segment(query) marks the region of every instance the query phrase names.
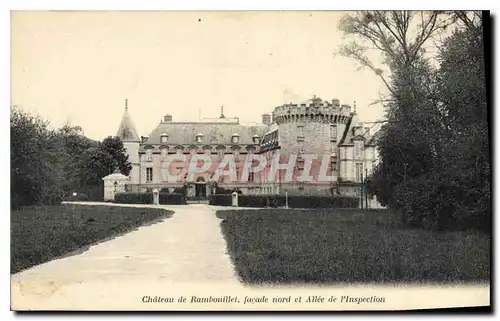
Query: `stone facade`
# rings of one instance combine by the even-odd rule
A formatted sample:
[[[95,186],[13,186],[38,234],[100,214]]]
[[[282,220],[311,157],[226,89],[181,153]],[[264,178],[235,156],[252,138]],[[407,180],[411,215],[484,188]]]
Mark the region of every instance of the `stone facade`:
[[[171,115],[166,115],[154,130],[146,137],[139,137],[131,120],[126,107],[117,135],[122,139],[133,167],[130,176],[130,190],[150,191],[155,188],[171,191],[177,187],[187,186],[187,196],[206,196],[214,192],[213,183],[228,189],[239,189],[244,194],[271,194],[287,192],[291,195],[355,195],[364,177],[371,174],[377,158],[374,137],[370,136],[369,129],[359,123],[356,112],[348,105],[340,105],[338,100],[327,101],[314,97],[308,101],[296,104],[292,103],[276,107],[271,114],[264,114],[260,125],[248,126],[240,124],[238,118],[226,118],[222,111],[219,118],[205,119],[198,122],[174,122]],[[239,182],[248,153],[263,155],[270,160],[274,157],[289,158],[297,156],[299,160],[293,170],[293,182],[283,182],[279,176],[285,173],[279,172],[277,180],[270,179],[270,163],[264,170],[254,174],[245,182]],[[229,177],[214,178],[215,168],[210,168],[201,173],[197,173],[188,177],[185,173],[189,166],[197,167],[192,162],[199,162],[194,155],[203,155],[210,158],[213,163],[220,163],[225,157],[232,156],[236,161],[237,182]],[[315,154],[321,158],[326,156],[328,164],[327,175],[332,178],[327,181],[299,182],[296,178],[302,174],[304,161],[301,157],[307,154]],[[174,182],[166,178],[164,160],[168,157],[178,157],[168,171],[178,175],[183,179]]]

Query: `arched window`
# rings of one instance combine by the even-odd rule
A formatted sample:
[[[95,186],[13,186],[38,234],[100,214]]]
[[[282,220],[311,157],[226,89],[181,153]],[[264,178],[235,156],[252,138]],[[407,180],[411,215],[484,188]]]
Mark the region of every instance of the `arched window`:
[[[168,139],[168,134],[164,133],[162,133],[161,136],[161,143],[167,143]]]
[[[258,144],[260,140],[260,136],[258,135],[253,135],[252,139],[254,144]]]
[[[201,143],[203,140],[203,136],[205,136],[201,133],[198,133],[195,137],[197,143]]]
[[[239,134],[235,133],[232,135],[232,143],[237,144],[239,141]]]

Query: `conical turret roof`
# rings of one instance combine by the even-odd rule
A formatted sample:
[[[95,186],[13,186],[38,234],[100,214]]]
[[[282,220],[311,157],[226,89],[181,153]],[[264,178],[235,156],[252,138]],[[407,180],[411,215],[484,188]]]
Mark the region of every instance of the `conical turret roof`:
[[[125,108],[119,128],[117,132],[117,136],[123,141],[140,141],[140,139],[138,135],[129,113],[128,110],[127,101],[125,107]]]

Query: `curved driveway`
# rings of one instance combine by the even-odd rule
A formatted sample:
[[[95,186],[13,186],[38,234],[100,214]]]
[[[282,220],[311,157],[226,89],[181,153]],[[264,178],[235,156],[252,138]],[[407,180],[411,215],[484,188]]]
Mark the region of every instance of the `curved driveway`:
[[[172,293],[173,288],[176,292],[197,293],[204,288],[209,291],[223,287],[241,287],[226,251],[226,245],[220,230],[220,220],[214,214],[217,207],[200,204],[195,205],[177,206],[125,205],[136,207],[158,207],[176,211],[173,216],[158,223],[141,227],[136,230],[115,238],[92,246],[82,253],[54,260],[15,274],[11,276],[12,309],[73,309],[97,308],[112,309],[116,297],[116,308],[123,307],[123,300],[134,300],[131,304],[136,305],[143,296],[173,296],[178,297],[178,293]],[[123,206],[114,204],[90,203],[86,205]]]

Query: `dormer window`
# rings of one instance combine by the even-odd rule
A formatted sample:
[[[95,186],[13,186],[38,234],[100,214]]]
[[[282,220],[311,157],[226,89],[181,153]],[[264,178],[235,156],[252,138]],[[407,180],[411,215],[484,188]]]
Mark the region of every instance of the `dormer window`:
[[[168,134],[164,133],[162,133],[160,137],[161,137],[161,143],[167,143],[168,139]]]
[[[195,138],[197,143],[201,143],[203,140],[203,134],[199,133],[195,136]]]
[[[232,136],[232,143],[237,144],[239,141],[239,135],[236,133],[235,132]]]
[[[260,139],[261,138],[257,135],[253,135],[252,139],[254,144],[258,144]]]

